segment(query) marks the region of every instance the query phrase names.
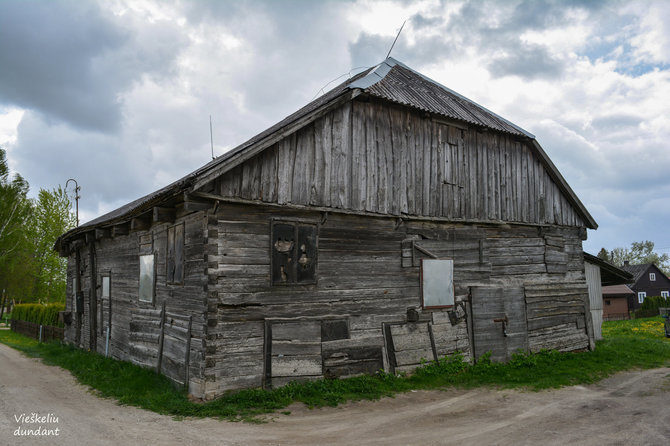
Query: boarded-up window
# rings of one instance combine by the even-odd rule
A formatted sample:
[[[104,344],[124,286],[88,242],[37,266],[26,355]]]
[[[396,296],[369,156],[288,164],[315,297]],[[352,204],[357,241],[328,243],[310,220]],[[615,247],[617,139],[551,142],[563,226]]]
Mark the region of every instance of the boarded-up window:
[[[184,277],[184,225],[182,224],[181,224],[168,228],[167,235],[167,252],[166,265],[167,269],[166,274],[168,283],[177,284],[182,284]]]
[[[105,275],[103,276],[102,277],[102,292],[101,297],[104,298],[110,298],[111,280],[109,275]]]
[[[439,259],[422,259],[421,270],[421,278],[423,305],[424,308],[437,308],[453,306],[454,302],[453,273],[453,260]]]
[[[139,258],[140,269],[139,276],[139,301],[153,303],[154,295],[154,280],[155,276],[154,261],[154,254],[149,255],[141,255]]]
[[[272,225],[271,248],[272,255],[271,262],[273,284],[315,283],[316,275],[318,244],[317,225],[311,223],[283,221],[273,221]]]

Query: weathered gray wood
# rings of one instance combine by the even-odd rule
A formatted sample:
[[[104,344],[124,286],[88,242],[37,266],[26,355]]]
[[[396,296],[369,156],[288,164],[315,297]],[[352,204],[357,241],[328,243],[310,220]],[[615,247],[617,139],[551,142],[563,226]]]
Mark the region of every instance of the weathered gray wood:
[[[293,171],[295,152],[293,145],[294,138],[288,138],[278,143],[278,178],[277,182],[278,192],[278,204],[285,204],[291,202],[292,196]]]
[[[526,307],[523,288],[495,288],[473,287],[471,291],[472,297],[472,304],[475,358],[478,358],[490,350],[492,360],[503,361],[509,360],[512,354],[519,350],[526,351],[528,347],[528,335],[526,321]]]
[[[156,373],[161,373],[161,369],[163,353],[164,341],[165,335],[164,337],[165,329],[165,306],[166,302],[163,300],[162,307],[160,325],[160,332],[158,352],[158,359],[156,369]]]
[[[99,240],[103,238],[107,238],[111,237],[111,231],[110,229],[106,229],[96,228],[95,231],[95,240]]]
[[[130,223],[123,223],[115,225],[112,228],[112,237],[123,236],[128,234],[130,229]]]
[[[185,375],[184,380],[184,384],[187,390],[189,385],[190,375],[190,369],[191,347],[191,335],[193,318],[191,314],[189,317],[186,347],[185,349],[184,366],[184,373]]]
[[[351,152],[351,208],[355,210],[362,210],[366,209],[367,182],[367,166],[366,168],[367,155],[364,142],[365,138],[365,111],[360,104],[356,102],[352,104],[352,116],[351,133],[352,137]]]
[[[373,212],[378,211],[378,197],[377,192],[379,185],[379,178],[377,152],[378,152],[376,131],[376,127],[374,123],[374,110],[371,106],[363,107],[365,111],[365,138],[363,142],[366,150],[366,205],[365,210]]]
[[[159,206],[153,208],[152,215],[152,219],[153,223],[170,223],[174,221],[176,217],[175,209],[166,207],[157,207]]]

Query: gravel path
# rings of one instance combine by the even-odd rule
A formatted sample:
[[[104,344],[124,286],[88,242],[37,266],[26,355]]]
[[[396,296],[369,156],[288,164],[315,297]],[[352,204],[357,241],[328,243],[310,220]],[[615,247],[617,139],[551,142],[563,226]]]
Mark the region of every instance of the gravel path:
[[[593,386],[575,386],[554,391],[532,392],[484,389],[410,392],[378,401],[352,403],[338,407],[311,410],[301,405],[290,406],[291,415],[272,415],[265,424],[235,423],[211,419],[193,419],[177,420],[136,408],[120,406],[112,400],[98,398],[63,369],[44,365],[0,343],[0,444],[23,445],[315,445],[323,444],[365,445],[557,445],[568,444],[591,445],[670,445],[670,368],[621,373]],[[14,435],[28,430],[43,429],[43,435]],[[28,422],[33,412],[43,419],[35,423]]]

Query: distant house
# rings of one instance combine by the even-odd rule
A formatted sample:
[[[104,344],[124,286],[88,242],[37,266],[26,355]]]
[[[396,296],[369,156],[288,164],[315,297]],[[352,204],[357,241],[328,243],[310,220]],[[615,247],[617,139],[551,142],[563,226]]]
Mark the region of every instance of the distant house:
[[[603,313],[602,317],[603,321],[630,319],[628,302],[635,297],[635,292],[628,286],[624,284],[618,285],[602,286]]]
[[[636,295],[629,297],[629,310],[633,310],[638,309],[646,297],[657,296],[670,297],[670,280],[655,264],[648,264],[632,265],[625,261],[622,269],[632,274],[634,278],[630,287]]]

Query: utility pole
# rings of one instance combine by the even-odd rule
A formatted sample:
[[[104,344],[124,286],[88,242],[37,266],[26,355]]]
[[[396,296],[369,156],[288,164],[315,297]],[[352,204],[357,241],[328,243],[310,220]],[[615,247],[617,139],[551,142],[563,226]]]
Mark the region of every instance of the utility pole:
[[[75,185],[75,192],[76,212],[76,226],[78,227],[79,223],[78,208],[78,201],[80,197],[79,192],[80,188],[76,180],[71,178],[67,180],[65,187],[67,190],[67,186],[70,181],[73,181]]]

